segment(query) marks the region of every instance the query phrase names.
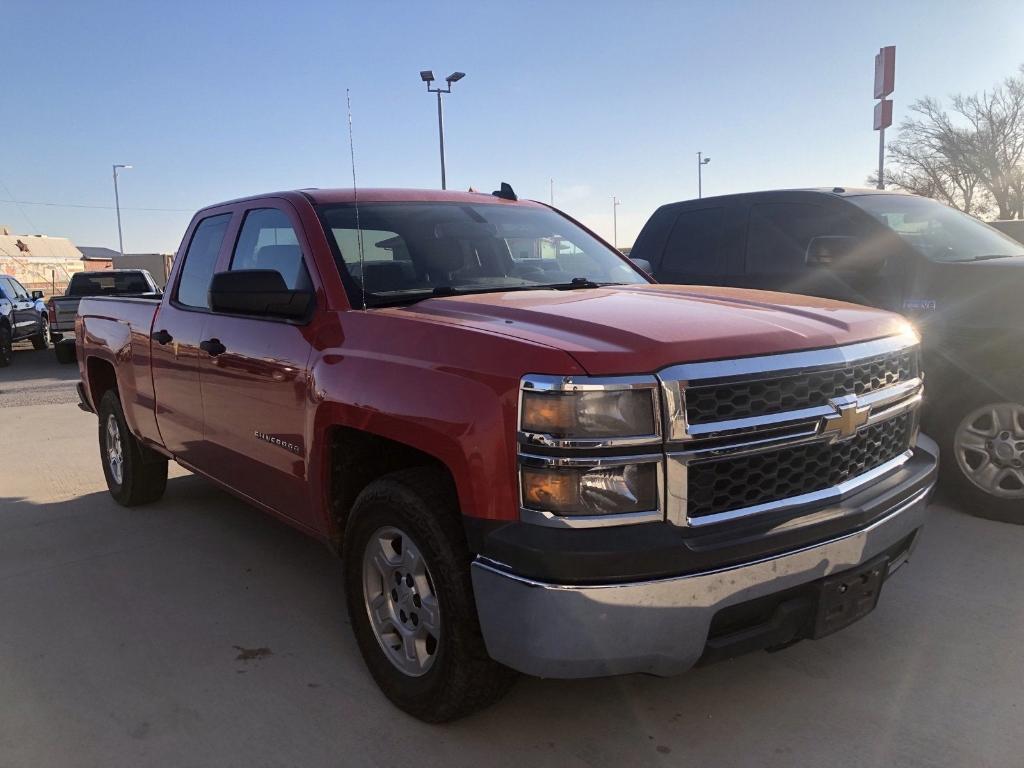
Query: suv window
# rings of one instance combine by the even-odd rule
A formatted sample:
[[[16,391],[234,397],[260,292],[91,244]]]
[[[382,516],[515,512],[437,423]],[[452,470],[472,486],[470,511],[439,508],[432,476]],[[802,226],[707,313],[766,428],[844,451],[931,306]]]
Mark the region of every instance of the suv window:
[[[9,278],[0,277],[0,298],[6,298],[13,301],[15,298],[15,292]]]
[[[186,253],[177,289],[177,301],[187,306],[205,309],[209,308],[209,288],[219,252],[232,214],[222,214],[203,219],[196,228]]]
[[[820,206],[806,203],[764,203],[753,205],[750,212],[747,236],[746,257],[746,268],[749,273],[789,273],[800,272],[805,268],[807,247],[811,239],[818,236],[856,236],[853,225],[842,215],[835,214]]]
[[[667,242],[660,271],[677,274],[681,273],[697,275],[720,275],[727,271],[722,259],[721,245],[724,221],[724,210],[720,207],[684,211],[678,215]]]
[[[285,212],[276,208],[257,208],[246,213],[229,269],[272,269],[284,278],[285,286],[294,291],[310,291],[312,287],[296,234]]]

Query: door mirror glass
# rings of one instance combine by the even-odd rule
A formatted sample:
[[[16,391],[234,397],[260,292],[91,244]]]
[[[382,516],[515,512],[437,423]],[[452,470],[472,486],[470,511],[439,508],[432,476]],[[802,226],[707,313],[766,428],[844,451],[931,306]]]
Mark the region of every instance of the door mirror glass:
[[[854,272],[879,272],[886,263],[886,258],[877,248],[855,236],[816,236],[809,241],[806,253],[806,265],[841,271]]]
[[[210,284],[209,296],[211,309],[215,312],[296,319],[306,318],[313,302],[313,293],[307,290],[296,290],[288,288],[281,274],[276,270],[249,269],[215,273]]]
[[[638,268],[649,275],[653,275],[653,268],[651,264],[648,260],[640,258],[631,258],[630,261]]]
[[[33,301],[42,299],[44,295],[44,292],[40,290],[33,290],[31,293],[31,297]]]

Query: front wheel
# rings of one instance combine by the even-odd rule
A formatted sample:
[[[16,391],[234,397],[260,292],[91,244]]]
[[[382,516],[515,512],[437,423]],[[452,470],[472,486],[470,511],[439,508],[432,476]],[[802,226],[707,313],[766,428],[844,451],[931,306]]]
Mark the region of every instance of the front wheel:
[[[951,491],[964,505],[964,512],[980,517],[1024,525],[1024,404],[1019,402],[992,400],[971,402],[945,423],[943,439],[944,481]]]
[[[35,350],[44,350],[48,348],[50,343],[50,337],[48,320],[44,314],[41,319],[41,325],[40,332],[31,338],[31,341]]]
[[[7,367],[13,362],[13,343],[10,329],[5,325],[0,327],[0,367]]]
[[[141,444],[128,428],[117,390],[108,390],[101,399],[99,411],[99,445],[103,469],[110,494],[122,506],[134,506],[155,501],[163,495],[166,486],[168,467],[168,460]]]
[[[348,612],[362,656],[379,687],[398,708],[428,723],[449,721],[486,707],[507,692],[516,674],[488,657],[481,634],[469,574],[470,557],[458,516],[459,512],[449,480],[430,468],[395,472],[370,484],[355,501],[345,533],[343,559]]]

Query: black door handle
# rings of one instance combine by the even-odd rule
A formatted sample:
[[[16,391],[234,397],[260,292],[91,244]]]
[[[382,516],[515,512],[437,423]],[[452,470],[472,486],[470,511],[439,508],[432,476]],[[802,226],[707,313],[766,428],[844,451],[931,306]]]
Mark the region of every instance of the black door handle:
[[[213,338],[200,342],[200,349],[208,353],[212,358],[226,352],[226,348],[217,338]]]
[[[173,339],[172,335],[164,329],[162,329],[151,334],[152,339],[161,345],[165,345],[172,341]]]

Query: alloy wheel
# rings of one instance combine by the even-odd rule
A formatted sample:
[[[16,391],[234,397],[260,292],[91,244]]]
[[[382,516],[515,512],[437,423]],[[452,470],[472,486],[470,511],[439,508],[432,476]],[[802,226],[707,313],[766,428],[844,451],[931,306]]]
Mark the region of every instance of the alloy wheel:
[[[123,456],[122,445],[119,427],[116,417],[112,413],[107,417],[105,438],[108,466],[114,481],[120,486],[123,481]]]
[[[372,631],[384,653],[394,666],[406,675],[417,678],[427,673],[437,658],[442,630],[440,608],[430,573],[422,554],[413,540],[402,530],[390,526],[378,529],[368,540],[363,553],[363,597]]]
[[[960,470],[975,486],[995,497],[1009,499],[1024,499],[1024,406],[1016,403],[991,403],[977,408],[966,415],[957,427],[954,437],[954,450]]]

